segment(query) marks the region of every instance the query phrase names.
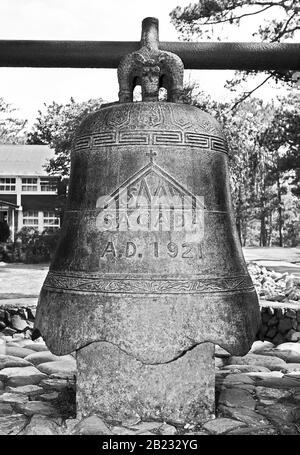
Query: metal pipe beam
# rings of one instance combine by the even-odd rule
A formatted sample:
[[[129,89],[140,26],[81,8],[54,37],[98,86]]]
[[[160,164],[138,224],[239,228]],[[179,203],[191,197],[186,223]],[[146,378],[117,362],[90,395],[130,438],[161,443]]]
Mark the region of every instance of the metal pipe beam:
[[[212,42],[160,42],[160,49],[170,51],[180,56],[184,63],[186,69],[216,69],[239,70],[300,70],[300,43],[280,43]],[[0,67],[52,67],[85,68],[116,68],[123,56],[140,48],[140,42],[96,41],[42,41],[20,40],[0,40]]]

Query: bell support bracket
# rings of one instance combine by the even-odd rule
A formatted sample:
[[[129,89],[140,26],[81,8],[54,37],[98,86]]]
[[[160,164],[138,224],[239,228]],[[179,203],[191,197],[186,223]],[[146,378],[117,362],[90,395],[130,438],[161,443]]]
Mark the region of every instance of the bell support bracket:
[[[158,19],[150,17],[144,19],[142,23],[141,48],[137,51],[123,57],[118,67],[119,95],[119,103],[133,102],[133,91],[136,85],[141,85],[142,89],[142,101],[158,101],[159,88],[163,87],[167,89],[167,100],[171,102],[180,102],[183,89],[183,82],[184,66],[182,60],[177,55],[170,52],[159,50]]]

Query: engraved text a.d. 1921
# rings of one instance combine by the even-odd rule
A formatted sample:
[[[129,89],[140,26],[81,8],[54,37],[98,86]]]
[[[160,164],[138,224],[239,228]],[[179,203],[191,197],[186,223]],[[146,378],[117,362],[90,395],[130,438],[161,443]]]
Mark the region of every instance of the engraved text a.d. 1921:
[[[100,259],[114,259],[118,258],[135,259],[141,259],[145,256],[152,259],[171,258],[196,259],[202,258],[202,247],[201,243],[193,242],[183,242],[179,243],[172,241],[167,243],[155,241],[151,242],[147,245],[140,243],[142,242],[126,241],[123,245],[111,240],[106,242],[100,253]]]

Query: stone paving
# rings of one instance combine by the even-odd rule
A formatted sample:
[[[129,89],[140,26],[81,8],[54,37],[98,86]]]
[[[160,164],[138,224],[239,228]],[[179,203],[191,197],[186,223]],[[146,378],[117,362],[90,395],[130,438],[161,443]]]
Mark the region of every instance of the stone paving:
[[[75,397],[76,364],[75,355],[55,356],[49,351],[41,338],[35,341],[23,338],[2,335],[0,339],[0,435],[67,435],[71,434],[122,435],[243,435],[300,435],[300,342],[284,343],[276,347],[270,342],[256,341],[247,355],[243,357],[231,356],[220,347],[216,347],[216,418],[205,422],[200,426],[186,425],[182,427],[173,422],[150,421],[142,422],[138,418],[122,422],[106,422],[98,416],[94,415],[80,421],[76,419]]]

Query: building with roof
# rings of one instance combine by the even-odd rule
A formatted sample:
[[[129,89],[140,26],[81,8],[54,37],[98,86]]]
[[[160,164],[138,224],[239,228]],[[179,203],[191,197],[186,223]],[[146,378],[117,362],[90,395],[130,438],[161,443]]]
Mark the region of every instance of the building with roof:
[[[24,226],[36,228],[41,232],[47,228],[57,229],[60,225],[60,220],[58,215],[58,211],[60,204],[57,195],[60,176],[49,176],[46,171],[45,167],[50,159],[54,157],[54,152],[48,145],[22,145],[6,144],[0,146],[0,221],[7,221],[11,232],[11,240],[14,241],[16,233]]]

